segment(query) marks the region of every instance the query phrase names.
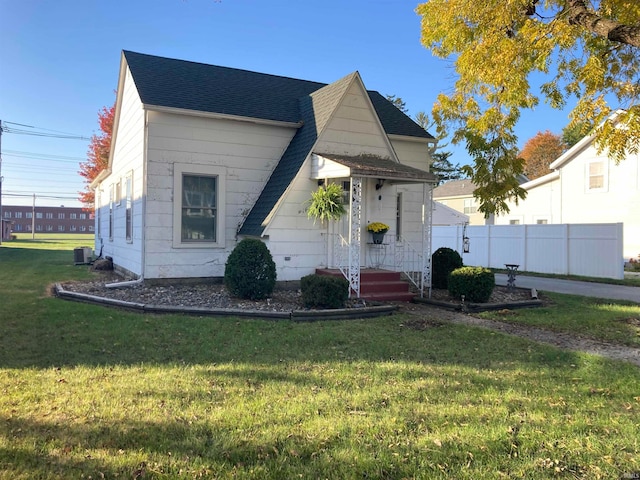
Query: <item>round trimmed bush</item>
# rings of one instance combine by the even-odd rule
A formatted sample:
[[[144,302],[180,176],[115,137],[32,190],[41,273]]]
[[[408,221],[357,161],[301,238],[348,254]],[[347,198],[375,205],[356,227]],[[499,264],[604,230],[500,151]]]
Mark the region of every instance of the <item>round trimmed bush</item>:
[[[303,303],[307,308],[324,308],[335,309],[343,307],[349,295],[349,282],[343,277],[326,276],[324,275],[311,274],[301,278],[300,284]]]
[[[225,266],[224,283],[231,294],[241,298],[255,300],[267,298],[273,291],[276,280],[276,267],[271,254],[267,247],[262,241],[255,239],[242,239],[237,245],[229,256]]]
[[[458,252],[448,247],[440,247],[432,254],[432,287],[438,289],[448,289],[448,279],[450,272],[463,266],[462,258]]]
[[[462,267],[451,272],[449,276],[448,286],[448,290],[451,296],[457,299],[461,299],[464,294],[465,301],[477,303],[486,303],[489,299],[495,287],[495,274],[490,270],[483,267]]]

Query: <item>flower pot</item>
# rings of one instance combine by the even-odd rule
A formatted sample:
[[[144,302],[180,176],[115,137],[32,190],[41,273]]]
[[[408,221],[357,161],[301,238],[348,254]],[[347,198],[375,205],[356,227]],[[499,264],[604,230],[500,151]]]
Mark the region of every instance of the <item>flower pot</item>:
[[[384,240],[384,237],[386,233],[386,231],[383,231],[379,232],[371,232],[372,236],[372,240],[374,244],[382,244]]]

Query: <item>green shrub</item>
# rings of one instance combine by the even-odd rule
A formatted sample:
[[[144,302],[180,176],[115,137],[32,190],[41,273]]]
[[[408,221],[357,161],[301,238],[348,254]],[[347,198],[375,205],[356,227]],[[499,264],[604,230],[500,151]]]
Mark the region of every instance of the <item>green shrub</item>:
[[[464,295],[465,301],[479,303],[484,303],[488,301],[495,287],[495,274],[490,270],[483,267],[462,267],[451,272],[449,276],[448,287],[449,292],[452,297],[459,299]]]
[[[432,254],[432,287],[438,289],[448,289],[448,278],[450,273],[454,270],[463,266],[462,258],[458,252],[448,247],[440,247]]]
[[[349,294],[349,282],[343,277],[311,274],[301,278],[301,291],[303,304],[309,308],[343,308]]]
[[[237,245],[229,256],[225,266],[224,283],[231,294],[241,298],[254,300],[266,298],[273,292],[276,280],[276,267],[270,252],[264,243],[256,239],[242,239]]]

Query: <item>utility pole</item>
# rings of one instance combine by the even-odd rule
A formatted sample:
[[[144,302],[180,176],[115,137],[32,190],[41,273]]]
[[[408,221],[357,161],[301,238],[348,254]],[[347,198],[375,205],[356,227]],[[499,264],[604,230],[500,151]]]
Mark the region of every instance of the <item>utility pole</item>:
[[[2,185],[3,181],[2,172],[2,153],[1,142],[3,129],[2,126],[2,120],[0,120],[0,244],[1,246],[4,234],[3,212],[2,207]]]
[[[36,214],[35,209],[36,195],[34,192],[33,197],[32,217],[32,224],[31,228],[32,232],[32,239],[35,239],[35,220]]]

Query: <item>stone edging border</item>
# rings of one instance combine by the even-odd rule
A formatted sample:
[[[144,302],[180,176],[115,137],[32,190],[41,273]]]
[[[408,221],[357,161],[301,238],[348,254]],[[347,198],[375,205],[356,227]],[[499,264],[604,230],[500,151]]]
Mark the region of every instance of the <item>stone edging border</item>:
[[[431,305],[453,311],[459,311],[467,313],[475,313],[493,310],[512,309],[538,307],[542,305],[542,301],[536,298],[529,300],[508,302],[490,303],[466,303],[454,304],[437,300],[416,297],[413,301],[416,303]],[[530,289],[522,289],[526,291]]]
[[[260,318],[278,320],[288,320],[300,322],[305,321],[313,321],[369,318],[390,315],[399,308],[395,305],[383,305],[367,307],[344,309],[310,310],[296,310],[289,312],[271,312],[259,310],[231,309],[211,309],[199,307],[188,307],[146,304],[112,299],[65,290],[60,283],[56,283],[54,289],[56,297],[68,300],[115,307],[145,313],[171,313],[208,316],[226,316]]]

